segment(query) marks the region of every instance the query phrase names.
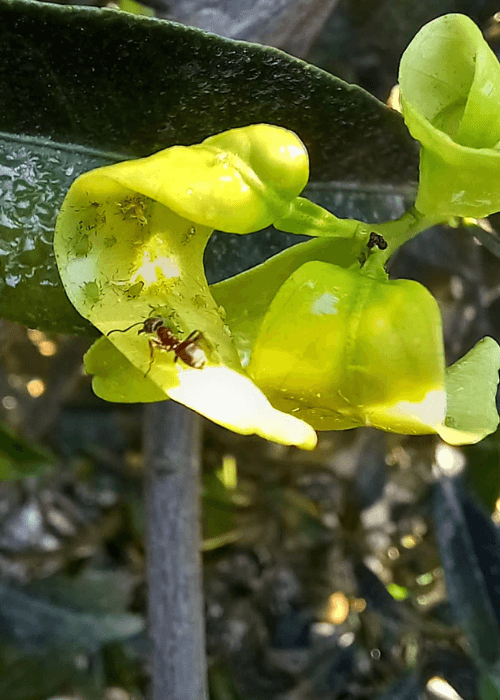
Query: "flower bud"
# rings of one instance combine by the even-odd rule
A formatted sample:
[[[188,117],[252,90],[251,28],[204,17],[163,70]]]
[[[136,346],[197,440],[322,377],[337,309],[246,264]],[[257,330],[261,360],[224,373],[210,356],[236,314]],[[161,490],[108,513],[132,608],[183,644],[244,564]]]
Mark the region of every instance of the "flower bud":
[[[420,164],[420,179],[416,207],[423,214],[482,218],[500,209],[500,65],[472,19],[459,14],[450,14],[438,18],[423,27],[407,48],[401,60],[399,76],[403,114],[410,133],[421,143]]]
[[[332,264],[314,261],[303,265],[282,285],[266,313],[252,352],[248,372],[275,407],[301,418],[317,429],[342,429],[370,425],[389,431],[414,434],[433,432],[444,421],[446,410],[445,374],[441,320],[438,307],[432,295],[419,283],[408,280],[382,281]]]
[[[291,201],[299,195],[307,183],[309,171],[307,150],[296,134],[281,127],[265,124],[257,124],[228,131],[208,138],[200,144],[189,146],[174,146],[144,159],[116,164],[107,169],[108,177],[163,204],[180,216],[200,225],[232,233],[248,233],[262,229],[287,213]]]

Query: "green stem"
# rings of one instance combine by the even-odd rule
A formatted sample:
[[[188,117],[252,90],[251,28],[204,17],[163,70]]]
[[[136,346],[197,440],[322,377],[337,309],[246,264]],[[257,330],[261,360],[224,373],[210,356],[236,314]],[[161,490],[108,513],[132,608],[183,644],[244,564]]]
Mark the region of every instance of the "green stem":
[[[388,244],[385,250],[380,251],[381,257],[384,263],[392,256],[401,245],[410,240],[418,234],[436,224],[442,222],[442,216],[431,216],[422,214],[413,207],[406,212],[399,219],[381,224],[370,224],[370,230],[381,234]]]
[[[340,219],[322,207],[304,198],[298,197],[291,204],[288,213],[283,217],[274,222],[274,227],[280,230],[297,234],[329,238],[352,238],[357,232],[360,240],[368,237],[371,232],[380,233],[389,245],[383,252],[386,260],[405,242],[427,228],[441,221],[443,217],[423,215],[413,207],[406,212],[397,220],[381,223],[366,223],[352,219]],[[363,235],[359,236],[362,231]]]
[[[274,228],[290,233],[320,237],[345,238],[353,237],[360,223],[358,220],[340,219],[324,208],[302,197],[297,197],[291,204],[287,214],[273,223]]]
[[[353,267],[361,266],[364,274],[375,276],[386,276],[385,267],[387,261],[399,247],[422,231],[442,221],[442,216],[423,215],[413,207],[407,211],[398,220],[374,224],[348,219],[339,219],[322,207],[299,196],[291,204],[287,215],[273,223],[275,228],[292,233],[332,239],[339,238],[350,238],[357,242],[353,251]],[[367,256],[363,255],[363,251],[367,252],[367,245],[371,233],[379,233],[388,245],[383,251],[375,245]]]
[[[387,248],[380,250],[375,246],[362,268],[363,273],[374,276],[383,271],[388,260],[396,251],[400,247],[405,243],[423,231],[438,223],[442,222],[442,216],[435,216],[423,215],[414,208],[412,208],[404,213],[399,219],[379,224],[365,224],[364,226],[371,232],[378,233],[382,235],[387,244]]]

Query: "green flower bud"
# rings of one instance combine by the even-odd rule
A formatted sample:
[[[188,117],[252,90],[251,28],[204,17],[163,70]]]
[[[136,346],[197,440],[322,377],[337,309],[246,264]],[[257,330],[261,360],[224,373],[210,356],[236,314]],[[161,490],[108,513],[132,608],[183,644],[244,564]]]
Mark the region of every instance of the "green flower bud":
[[[335,265],[314,261],[303,265],[282,285],[266,313],[251,355],[248,372],[276,408],[301,418],[317,429],[343,429],[367,424],[390,431],[413,434],[434,432],[444,420],[446,411],[445,373],[440,312],[433,297],[421,284],[407,280],[381,281]]]
[[[109,177],[131,189],[162,203],[180,216],[202,226],[232,233],[248,233],[262,229],[287,213],[291,203],[301,192],[307,183],[309,170],[307,150],[296,134],[281,127],[265,124],[257,124],[225,132],[208,138],[200,144],[189,146],[174,146],[144,159],[116,164],[107,169]]]
[[[416,206],[421,213],[441,216],[484,217],[500,209],[500,66],[477,26],[467,16],[450,14],[438,18],[423,27],[407,48],[401,60],[399,76],[403,114],[410,133],[421,143],[420,164],[420,180]]]

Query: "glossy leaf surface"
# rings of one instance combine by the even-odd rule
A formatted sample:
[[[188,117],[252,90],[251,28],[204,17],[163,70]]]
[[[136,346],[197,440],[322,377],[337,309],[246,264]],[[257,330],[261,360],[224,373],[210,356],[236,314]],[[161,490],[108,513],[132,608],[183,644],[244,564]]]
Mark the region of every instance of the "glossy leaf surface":
[[[4,97],[0,119],[1,188],[9,193],[1,202],[0,252],[4,266],[0,269],[1,315],[37,327],[81,333],[92,330],[71,308],[61,287],[50,247],[55,219],[67,189],[78,175],[95,167],[126,159],[146,156],[174,144],[193,144],[225,129],[260,122],[283,125],[297,132],[311,153],[312,179],[397,184],[416,180],[416,152],[400,118],[363,91],[274,49],[230,41],[172,23],[91,8],[71,8],[34,2],[3,0],[0,4],[0,90]],[[210,271],[211,280],[224,278],[224,258],[213,256],[217,268]],[[256,247],[256,261],[262,261],[262,253]],[[244,262],[253,264],[247,254]]]
[[[443,478],[436,486],[434,497],[434,513],[442,561],[445,573],[448,597],[457,623],[464,628],[476,658],[484,668],[492,668],[500,659],[500,544],[497,531],[491,520],[472,500],[465,490],[457,482]]]

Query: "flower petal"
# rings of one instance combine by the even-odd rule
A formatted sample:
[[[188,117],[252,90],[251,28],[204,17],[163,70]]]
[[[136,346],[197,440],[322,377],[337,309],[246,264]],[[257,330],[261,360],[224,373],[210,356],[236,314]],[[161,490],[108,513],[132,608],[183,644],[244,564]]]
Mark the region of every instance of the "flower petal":
[[[195,370],[185,371],[186,378],[178,387],[169,391],[170,397],[206,416],[215,422],[242,434],[256,434],[279,443],[289,445],[296,445],[305,449],[313,449],[318,439],[313,428],[304,421],[275,409],[262,392],[248,377],[224,367],[209,367],[198,376]]]
[[[492,337],[486,337],[481,340],[462,358],[446,370],[446,385],[448,397],[447,413],[445,423],[437,430],[444,441],[453,445],[474,444],[496,430],[500,422],[495,401],[499,379],[500,359],[500,346]]]
[[[456,13],[440,17],[424,26],[409,45],[401,59],[399,77],[404,119],[411,133],[421,143],[420,178],[416,207],[421,213],[442,216],[469,216],[481,218],[500,210],[500,152],[497,147],[500,140],[500,65],[475,24],[467,17]]]
[[[295,417],[274,409],[264,395],[248,377],[225,367],[209,367],[201,371],[184,369],[178,387],[168,390],[169,397],[189,407],[217,423],[241,434],[256,434],[284,445],[295,445],[304,449],[313,449],[317,441],[316,433],[307,423]],[[97,395],[109,401],[144,402],[166,400],[167,396],[153,381],[130,363],[107,338],[101,338],[94,344],[85,357],[86,370],[93,375],[93,389]]]
[[[381,429],[407,433],[432,433],[444,420],[446,404],[443,346],[440,314],[435,300],[422,285],[408,280],[382,281],[330,264],[316,261],[304,264],[290,276],[277,293],[260,327],[248,368],[249,374],[263,390],[276,408],[290,412],[308,422],[317,429],[344,429],[364,425],[372,425]]]

